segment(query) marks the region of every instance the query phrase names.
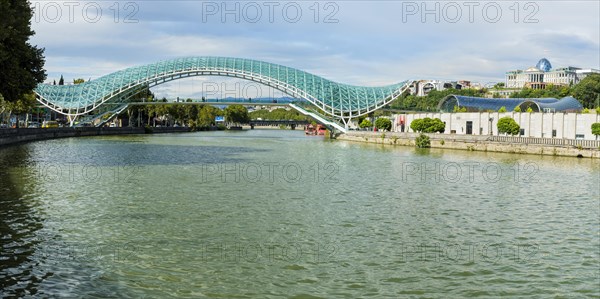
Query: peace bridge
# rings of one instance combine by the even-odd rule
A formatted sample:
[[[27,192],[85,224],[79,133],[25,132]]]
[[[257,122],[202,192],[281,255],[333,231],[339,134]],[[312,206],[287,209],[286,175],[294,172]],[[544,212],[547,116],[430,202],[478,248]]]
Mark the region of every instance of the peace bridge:
[[[410,88],[411,80],[395,84],[379,87],[356,86],[335,82],[295,68],[256,60],[240,58],[200,56],[196,57],[178,58],[124,69],[84,83],[75,85],[61,85],[39,84],[35,90],[37,100],[45,106],[68,117],[72,124],[77,117],[87,114],[106,104],[125,103],[134,95],[145,89],[176,80],[196,76],[223,76],[239,78],[257,82],[281,91],[293,97],[305,100],[336,120],[332,121],[294,104],[289,104],[295,109],[341,131],[345,131],[351,118],[367,114],[384,106]]]

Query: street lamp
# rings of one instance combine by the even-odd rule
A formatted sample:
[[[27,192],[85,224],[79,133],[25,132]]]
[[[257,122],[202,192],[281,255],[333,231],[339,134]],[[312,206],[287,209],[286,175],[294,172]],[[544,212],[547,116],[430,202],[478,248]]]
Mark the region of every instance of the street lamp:
[[[489,135],[492,136],[493,134],[493,126],[492,124],[494,119],[495,118],[491,117],[489,119]]]

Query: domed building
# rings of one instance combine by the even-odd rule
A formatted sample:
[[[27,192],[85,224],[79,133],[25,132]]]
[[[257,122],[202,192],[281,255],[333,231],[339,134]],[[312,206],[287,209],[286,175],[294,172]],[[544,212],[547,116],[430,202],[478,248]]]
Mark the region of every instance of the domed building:
[[[545,72],[549,72],[552,68],[552,66],[550,62],[545,58],[541,58],[536,65],[536,68]]]
[[[553,69],[549,60],[545,58],[541,58],[537,63],[535,67],[530,67],[524,70],[516,70],[506,72],[505,79],[505,87],[509,89],[520,89],[524,87],[528,87],[534,89],[544,89],[548,84],[555,85],[569,85],[578,83],[589,74],[594,73],[600,73],[600,71],[595,69],[583,69],[571,66],[558,68]]]

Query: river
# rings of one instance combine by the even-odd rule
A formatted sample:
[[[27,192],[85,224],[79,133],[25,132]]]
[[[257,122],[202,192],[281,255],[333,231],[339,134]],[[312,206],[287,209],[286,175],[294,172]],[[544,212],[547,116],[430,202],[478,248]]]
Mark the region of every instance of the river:
[[[0,296],[40,297],[209,298],[374,298],[549,297],[600,297],[600,165],[597,160],[525,155],[410,148],[346,142],[306,136],[300,131],[270,130],[72,138],[34,142],[0,149]]]

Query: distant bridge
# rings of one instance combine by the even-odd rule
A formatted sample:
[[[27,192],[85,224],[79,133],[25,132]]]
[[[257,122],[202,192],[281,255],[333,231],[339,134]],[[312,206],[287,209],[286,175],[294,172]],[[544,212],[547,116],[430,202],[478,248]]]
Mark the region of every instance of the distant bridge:
[[[256,126],[279,126],[281,125],[288,126],[293,129],[300,125],[308,125],[310,121],[304,120],[252,120],[248,123],[252,129]]]

